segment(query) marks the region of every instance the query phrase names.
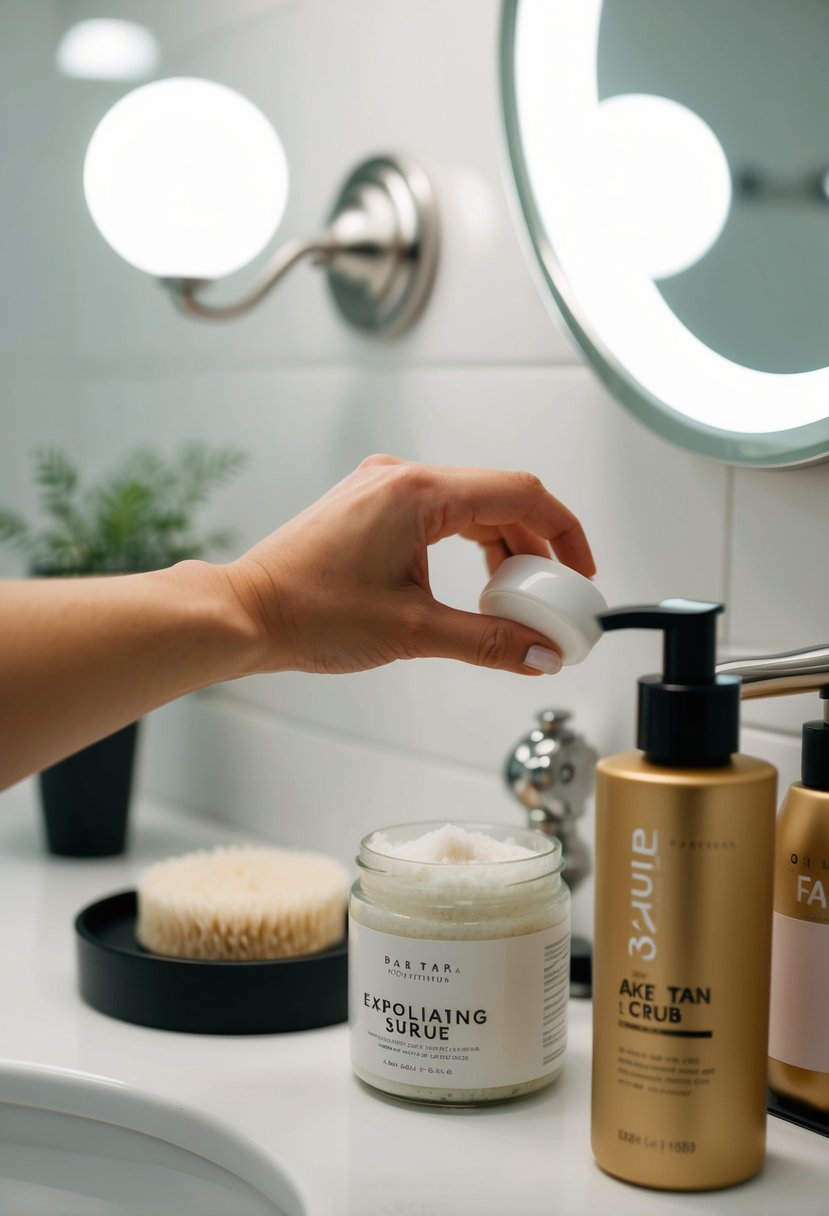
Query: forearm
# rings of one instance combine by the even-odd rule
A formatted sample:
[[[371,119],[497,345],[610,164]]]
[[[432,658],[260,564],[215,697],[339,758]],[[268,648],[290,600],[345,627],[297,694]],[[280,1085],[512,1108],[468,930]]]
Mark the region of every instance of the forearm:
[[[456,532],[484,546],[491,571],[510,553],[552,554],[589,578],[596,569],[579,521],[531,474],[424,466],[381,455],[369,458],[313,505],[225,567],[189,561],[159,572],[128,576],[0,583],[0,788],[49,765],[185,693],[246,674],[290,670],[334,674],[362,671],[401,659],[441,656],[531,676],[558,670],[562,662],[544,635],[519,623],[455,609],[434,600],[429,583],[427,547]]]
[[[80,579],[51,579],[0,583],[0,789],[135,720],[147,712],[189,691],[254,671],[261,643],[255,626],[236,595],[226,567],[186,561],[167,570],[128,576]]]

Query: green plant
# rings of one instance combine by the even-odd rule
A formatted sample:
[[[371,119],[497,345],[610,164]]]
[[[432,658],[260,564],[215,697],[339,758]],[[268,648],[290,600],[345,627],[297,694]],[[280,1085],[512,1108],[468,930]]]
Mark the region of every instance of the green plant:
[[[212,492],[237,475],[245,464],[245,455],[237,449],[193,443],[182,448],[176,456],[167,458],[150,449],[133,452],[111,475],[92,487],[83,488],[77,467],[58,449],[41,449],[34,453],[34,474],[47,524],[34,530],[15,511],[0,509],[0,542],[11,545],[25,554],[33,571],[49,574],[123,573],[161,568],[229,546],[233,537],[226,531],[213,531],[198,539],[193,530],[193,517]]]

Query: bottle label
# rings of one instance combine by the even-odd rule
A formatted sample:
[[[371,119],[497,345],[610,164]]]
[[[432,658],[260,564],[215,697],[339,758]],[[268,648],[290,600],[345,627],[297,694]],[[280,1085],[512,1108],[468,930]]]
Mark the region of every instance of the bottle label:
[[[569,916],[553,927],[529,935],[481,941],[430,940],[389,935],[350,920],[349,987],[352,1059],[355,1067],[375,1077],[426,1089],[472,1091],[522,1084],[545,1076],[562,1065],[566,1044],[566,1023],[569,992]]]
[[[772,970],[769,1053],[772,1058],[796,1067],[829,1074],[829,925],[795,918],[775,911],[773,926]]]

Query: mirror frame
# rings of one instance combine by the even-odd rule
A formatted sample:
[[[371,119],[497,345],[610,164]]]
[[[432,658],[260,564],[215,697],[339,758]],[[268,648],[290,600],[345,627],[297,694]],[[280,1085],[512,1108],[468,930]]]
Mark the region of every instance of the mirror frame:
[[[550,236],[546,233],[534,199],[520,136],[515,75],[515,36],[520,0],[504,0],[500,32],[501,102],[508,155],[520,207],[537,260],[557,308],[578,348],[613,396],[644,425],[667,440],[692,452],[734,465],[761,468],[781,468],[816,463],[829,459],[829,416],[807,425],[774,432],[752,433],[721,430],[693,420],[650,393],[629,372],[605,344],[585,314],[559,262]]]

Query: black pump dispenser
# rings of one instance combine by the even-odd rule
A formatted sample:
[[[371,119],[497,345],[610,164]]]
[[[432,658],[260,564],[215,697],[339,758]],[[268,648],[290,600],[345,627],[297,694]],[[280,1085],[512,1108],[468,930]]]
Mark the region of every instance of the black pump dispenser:
[[[716,616],[724,610],[724,604],[681,599],[668,599],[656,605],[634,606],[610,610],[598,615],[597,619],[605,631],[626,628],[658,629],[664,632],[663,674],[640,677],[638,709],[638,745],[650,763],[672,767],[714,767],[727,765],[732,754],[738,750],[740,681],[738,677],[716,674]]]
[[[809,721],[803,724],[801,774],[803,785],[811,789],[829,792],[829,686],[820,691],[820,698],[827,703],[824,708],[824,719]]]

